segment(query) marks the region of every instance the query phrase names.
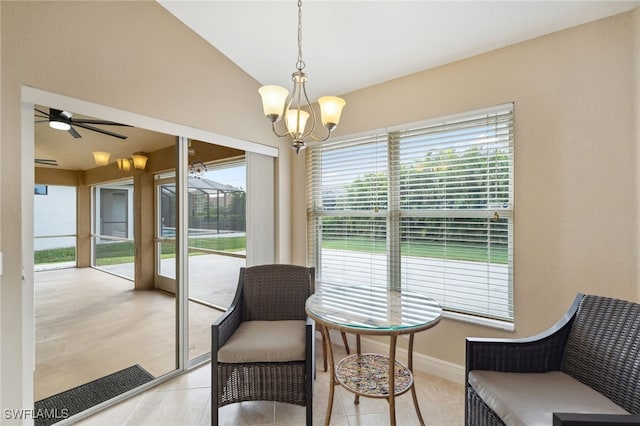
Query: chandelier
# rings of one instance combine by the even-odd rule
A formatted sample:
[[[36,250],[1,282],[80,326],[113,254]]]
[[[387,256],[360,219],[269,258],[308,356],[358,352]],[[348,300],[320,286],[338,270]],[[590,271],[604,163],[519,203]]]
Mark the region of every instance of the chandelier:
[[[296,64],[296,71],[292,74],[293,90],[290,97],[288,90],[280,86],[268,85],[262,86],[259,90],[262,100],[264,113],[271,122],[273,132],[280,137],[290,136],[292,143],[292,147],[298,154],[305,146],[305,141],[311,139],[319,142],[326,141],[330,136],[331,132],[338,124],[343,107],[346,103],[343,99],[333,96],[323,96],[318,99],[321,121],[327,132],[325,138],[318,138],[313,133],[316,126],[316,115],[307,95],[305,85],[307,81],[307,76],[303,71],[305,64],[302,58],[302,1],[298,0],[298,26],[297,30],[298,44],[298,56]],[[280,117],[284,117],[284,126],[277,127]],[[309,126],[307,125],[309,117],[311,118]]]

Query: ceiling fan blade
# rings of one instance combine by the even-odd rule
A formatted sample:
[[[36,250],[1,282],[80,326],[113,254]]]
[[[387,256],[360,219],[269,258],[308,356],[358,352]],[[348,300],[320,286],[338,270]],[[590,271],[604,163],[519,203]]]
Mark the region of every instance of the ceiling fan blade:
[[[34,162],[38,164],[54,166],[58,166],[58,164],[57,160],[49,159],[40,159],[36,158],[35,160],[34,158]]]
[[[82,138],[82,136],[72,127],[70,127],[67,131],[75,138]]]
[[[35,110],[36,111],[44,116],[44,117],[49,118],[50,118],[50,114],[41,110],[37,108],[34,108]]]
[[[54,108],[49,108],[50,112],[47,113],[37,108],[33,108],[39,113],[43,115],[37,115],[37,116],[46,120],[37,121],[35,122],[58,121],[69,124],[71,126],[67,131],[75,138],[82,138],[82,136],[72,127],[75,126],[124,140],[128,138],[128,136],[123,135],[92,126],[91,124],[100,125],[106,125],[128,127],[132,127],[132,126],[120,123],[105,120],[89,119],[72,119],[72,113]]]
[[[82,128],[100,133],[121,139],[126,139],[129,137],[119,134],[115,133],[102,129],[84,124],[74,122],[73,124],[77,126]]]
[[[132,126],[120,123],[109,121],[102,120],[88,119],[70,119],[71,123],[74,124],[87,124],[104,125],[119,126],[128,127],[132,127]]]

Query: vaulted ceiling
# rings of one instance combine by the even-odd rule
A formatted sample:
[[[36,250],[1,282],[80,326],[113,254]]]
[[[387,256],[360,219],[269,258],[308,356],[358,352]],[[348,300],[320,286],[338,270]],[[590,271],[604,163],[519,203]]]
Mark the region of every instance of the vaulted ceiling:
[[[444,1],[421,0],[406,1],[356,0],[304,0],[302,6],[302,54],[309,80],[307,89],[312,100],[322,95],[339,95],[557,31],[633,9],[639,5],[639,1],[542,1],[534,0],[512,1]],[[262,84],[276,84],[289,88],[297,57],[297,5],[295,0],[263,1],[190,1],[158,0],[160,4]]]
[[[304,0],[302,17],[303,57],[309,78],[308,89],[311,100],[326,94],[340,95],[389,80],[584,23],[630,10],[638,6],[640,1],[360,1]],[[288,88],[297,57],[297,6],[295,1],[179,1],[159,0],[160,4],[262,84],[278,84]],[[157,133],[131,127],[99,127],[129,136],[123,140],[78,127],[81,138],[74,138],[69,132],[51,129],[45,122],[35,126],[36,158],[57,160],[60,169],[86,170],[95,166],[91,151],[110,151],[112,163],[118,157],[128,158],[135,151],[152,151],[174,144],[174,136]],[[72,111],[74,118],[98,118],[79,115],[80,111]],[[48,110],[49,106],[36,106],[42,110]]]

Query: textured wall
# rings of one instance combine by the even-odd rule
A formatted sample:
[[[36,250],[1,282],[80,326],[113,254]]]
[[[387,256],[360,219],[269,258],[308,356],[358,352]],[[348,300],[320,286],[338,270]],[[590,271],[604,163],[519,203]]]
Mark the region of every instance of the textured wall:
[[[633,26],[638,33],[638,10],[577,27],[347,94],[347,107],[337,132],[345,135],[438,117],[513,101],[515,105],[515,334],[449,320],[417,337],[416,349],[423,354],[460,365],[464,365],[464,337],[469,336],[525,336],[539,332],[557,320],[565,312],[577,292],[589,293],[638,300],[638,229],[637,132],[639,119],[633,108],[639,92],[631,90],[638,81],[638,72],[633,73],[640,54],[633,42]],[[300,220],[295,225],[292,249],[296,262],[302,262],[306,247],[305,222]],[[306,218],[304,192],[296,189],[293,193],[293,216]],[[303,181],[304,166],[295,162],[293,181]]]
[[[27,198],[22,196],[21,181],[28,182],[32,167],[23,168],[21,140],[21,89],[23,85],[117,109],[273,147],[281,143],[271,133],[262,113],[257,89],[260,85],[154,1],[103,1],[77,2],[55,1],[25,1],[21,2],[0,2],[1,57],[0,82],[2,90],[0,120],[0,199],[12,201],[0,205],[0,241],[4,267],[0,289],[1,336],[0,365],[0,406],[4,408],[28,407],[32,392],[31,378],[33,343],[33,306],[29,301],[33,293],[32,273],[26,271],[26,281],[22,281],[22,253],[30,253],[29,242],[22,241],[22,223],[32,209]]]

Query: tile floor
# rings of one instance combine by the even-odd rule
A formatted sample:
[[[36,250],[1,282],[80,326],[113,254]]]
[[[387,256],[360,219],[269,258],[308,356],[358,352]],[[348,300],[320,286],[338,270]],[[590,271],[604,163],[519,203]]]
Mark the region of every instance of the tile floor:
[[[162,426],[206,426],[210,424],[211,414],[210,385],[210,362],[198,368],[76,423],[85,426],[145,425]],[[464,389],[462,385],[417,371],[415,381],[421,410],[427,426],[451,426],[464,424]],[[268,402],[245,402],[220,408],[221,425],[280,425],[284,426],[305,425],[305,408],[287,404]],[[359,406],[353,404],[353,394],[337,385],[331,421],[332,426],[372,426],[389,424],[388,405],[385,400],[366,398],[361,398]],[[320,352],[318,359],[317,377],[314,389],[314,425],[323,425],[328,397],[329,376],[321,367],[322,360]],[[413,406],[411,395],[407,393],[396,399],[397,426],[419,425]],[[336,357],[345,354],[341,347],[336,347]]]
[[[36,401],[91,381],[133,365],[138,364],[154,376],[159,377],[175,369],[175,297],[161,291],[134,291],[132,282],[92,268],[70,268],[35,273],[35,350],[34,397]],[[192,301],[189,308],[189,357],[193,359],[210,351],[211,324],[223,313]]]

